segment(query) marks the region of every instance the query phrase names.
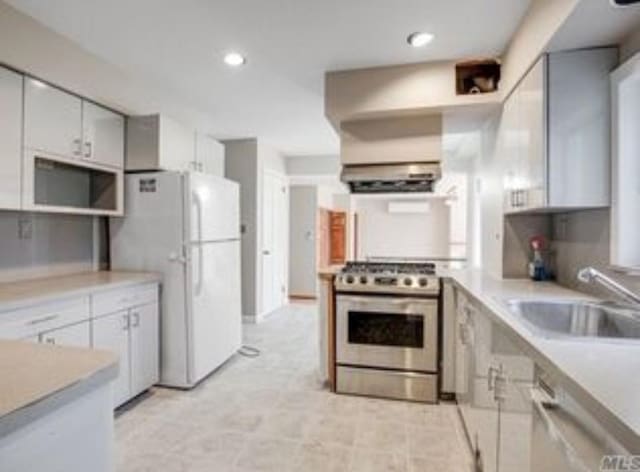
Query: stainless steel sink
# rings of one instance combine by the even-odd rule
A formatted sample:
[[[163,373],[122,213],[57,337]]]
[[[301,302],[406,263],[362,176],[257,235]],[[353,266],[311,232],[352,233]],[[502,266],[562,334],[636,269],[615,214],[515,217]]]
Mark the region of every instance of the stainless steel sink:
[[[513,314],[535,328],[544,332],[563,336],[578,337],[623,338],[640,339],[640,310],[631,307],[609,303],[603,303],[583,301],[546,301],[524,300],[507,300],[507,305]]]

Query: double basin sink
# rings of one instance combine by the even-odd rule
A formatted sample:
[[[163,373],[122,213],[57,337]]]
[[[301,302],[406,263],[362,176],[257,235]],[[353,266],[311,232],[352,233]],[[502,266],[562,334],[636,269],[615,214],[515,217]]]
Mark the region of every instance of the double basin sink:
[[[550,336],[568,338],[596,338],[628,340],[640,339],[640,308],[605,302],[575,301],[559,301],[519,300],[506,300],[506,305],[512,314],[523,321],[534,330]]]

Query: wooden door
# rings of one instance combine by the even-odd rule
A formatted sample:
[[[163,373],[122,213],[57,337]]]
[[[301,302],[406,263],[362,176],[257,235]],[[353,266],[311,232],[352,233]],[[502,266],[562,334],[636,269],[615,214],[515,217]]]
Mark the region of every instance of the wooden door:
[[[321,207],[318,211],[317,222],[317,268],[327,268],[330,264],[330,211]]]
[[[331,211],[329,214],[329,261],[331,265],[344,264],[346,259],[346,212],[341,212]]]

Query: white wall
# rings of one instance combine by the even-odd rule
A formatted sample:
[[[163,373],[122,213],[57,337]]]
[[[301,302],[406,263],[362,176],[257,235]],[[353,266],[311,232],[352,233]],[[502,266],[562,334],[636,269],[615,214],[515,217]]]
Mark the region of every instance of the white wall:
[[[317,226],[318,192],[315,186],[305,185],[307,186],[290,186],[290,242],[289,277],[289,288],[291,296],[316,296],[317,276]]]
[[[258,236],[258,176],[257,143],[256,139],[242,139],[222,142],[225,146],[225,169],[226,177],[240,183],[240,202],[242,233],[241,237],[242,277],[242,308],[244,316],[253,317],[257,312],[257,289],[258,285],[257,268]]]
[[[94,270],[93,242],[93,217],[84,216],[39,214],[35,213],[0,211],[0,282],[4,282],[48,276],[52,276]],[[19,220],[26,220],[31,226],[31,238],[19,238]]]
[[[262,222],[264,211],[263,184],[265,172],[272,172],[282,177],[283,186],[287,186],[285,158],[272,148],[255,138],[244,139],[223,141],[225,148],[225,158],[226,176],[240,184],[241,204],[241,220],[244,230],[242,237],[242,272],[243,314],[247,319],[258,320],[264,314],[262,299],[262,285],[263,279],[262,256],[263,227]],[[277,264],[284,271],[283,279],[288,286],[288,241],[284,242],[285,253]],[[278,215],[283,221],[285,238],[288,239],[288,225],[289,215],[287,205],[282,215]],[[285,292],[289,291],[285,286]]]
[[[430,209],[429,213],[423,214],[397,214],[388,212],[388,203],[398,199],[391,196],[383,198],[377,197],[358,197],[356,205],[358,216],[358,258],[362,260],[369,258],[381,257],[390,258],[410,258],[449,257],[449,233],[450,229],[449,208],[442,199],[429,199]]]

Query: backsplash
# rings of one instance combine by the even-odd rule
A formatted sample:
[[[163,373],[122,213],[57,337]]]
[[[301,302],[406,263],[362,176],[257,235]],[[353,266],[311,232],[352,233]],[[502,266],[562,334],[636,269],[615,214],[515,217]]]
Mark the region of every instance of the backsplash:
[[[93,255],[93,217],[87,216],[59,215],[0,211],[0,282],[4,282],[93,270],[94,266]]]
[[[579,282],[576,277],[578,271],[583,267],[592,266],[610,275],[633,290],[640,291],[640,278],[628,276],[609,270],[610,222],[610,209],[599,209],[597,210],[588,210],[554,215],[552,220],[553,234],[553,249],[557,274],[557,280],[561,285],[587,293],[605,298],[612,298],[610,293],[596,286]]]

